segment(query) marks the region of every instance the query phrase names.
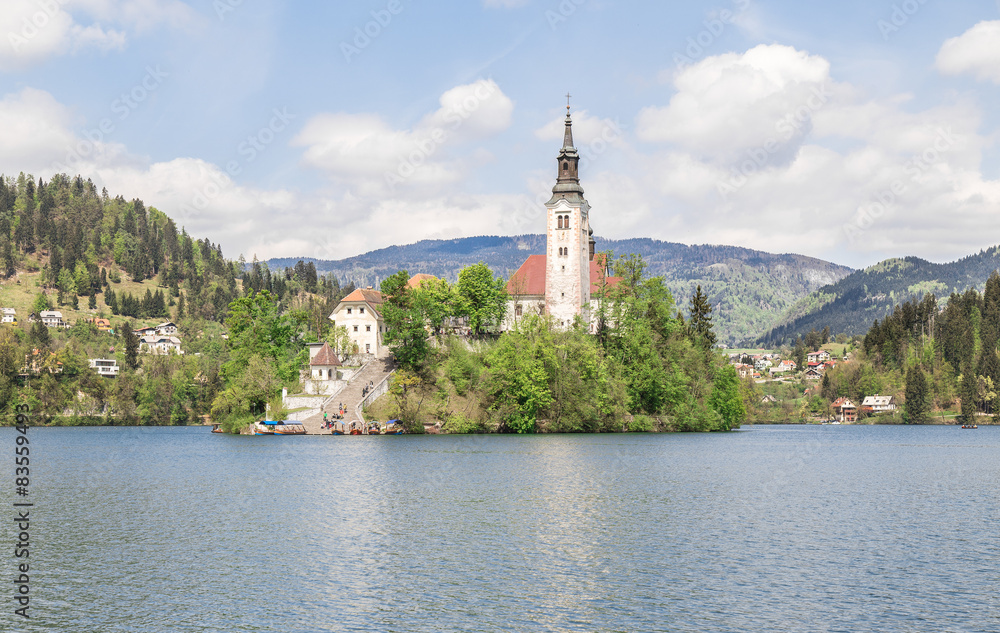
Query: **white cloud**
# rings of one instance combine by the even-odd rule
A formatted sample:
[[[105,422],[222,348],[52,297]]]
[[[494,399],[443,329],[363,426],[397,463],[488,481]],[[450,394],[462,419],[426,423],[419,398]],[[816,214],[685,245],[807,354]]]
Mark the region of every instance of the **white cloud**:
[[[712,160],[728,163],[740,158],[744,152],[771,142],[777,143],[778,149],[772,153],[786,161],[792,157],[811,127],[813,113],[822,108],[831,97],[830,65],[826,60],[785,46],[761,45],[742,54],[730,53],[708,58],[680,72],[674,80],[677,91],[667,107],[648,107],[640,112],[637,122],[637,133],[640,141],[670,143]]]
[[[7,39],[0,47],[0,71],[20,70],[59,55],[74,54],[93,49],[103,52],[124,50],[127,44],[127,32],[141,33],[157,25],[164,24],[174,27],[191,26],[197,22],[197,14],[185,4],[177,0],[4,0],[4,8],[0,15],[0,33]]]
[[[981,21],[960,36],[946,40],[939,51],[935,63],[937,69],[947,75],[972,74],[978,79],[1000,84],[1000,21]]]
[[[370,114],[328,113],[312,117],[291,144],[305,147],[303,162],[326,173],[333,181],[349,185],[361,194],[393,192],[400,186],[408,188],[426,186],[437,187],[458,182],[468,168],[468,154],[456,150],[460,146],[489,138],[507,129],[511,123],[513,103],[493,80],[482,80],[448,90],[441,96],[439,109],[427,115],[411,129],[394,129],[379,116]]]

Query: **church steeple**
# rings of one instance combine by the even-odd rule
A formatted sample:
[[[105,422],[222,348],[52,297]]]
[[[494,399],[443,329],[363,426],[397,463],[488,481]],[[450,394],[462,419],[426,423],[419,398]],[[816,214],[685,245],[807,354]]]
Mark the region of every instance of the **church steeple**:
[[[572,129],[572,120],[568,104],[565,122],[564,143],[557,158],[557,165],[558,171],[557,182],[553,189],[553,196],[550,203],[560,199],[565,199],[576,202],[582,201],[584,192],[579,180],[579,155],[574,145]]]

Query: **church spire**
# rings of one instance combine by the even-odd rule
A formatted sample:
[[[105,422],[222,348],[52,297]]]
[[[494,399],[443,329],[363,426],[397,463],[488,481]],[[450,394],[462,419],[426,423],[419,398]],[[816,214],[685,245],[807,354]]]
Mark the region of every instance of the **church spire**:
[[[564,142],[563,149],[574,149],[574,144],[572,130],[572,121],[570,113],[570,109],[569,100],[571,95],[567,93],[567,112],[565,122]]]
[[[579,155],[574,145],[572,130],[572,120],[570,112],[570,105],[568,104],[565,122],[564,143],[557,158],[558,173],[557,182],[553,189],[553,202],[558,199],[568,199],[572,201],[578,201],[583,199],[584,190],[580,184],[578,171],[579,165]],[[568,100],[571,95],[567,95]]]

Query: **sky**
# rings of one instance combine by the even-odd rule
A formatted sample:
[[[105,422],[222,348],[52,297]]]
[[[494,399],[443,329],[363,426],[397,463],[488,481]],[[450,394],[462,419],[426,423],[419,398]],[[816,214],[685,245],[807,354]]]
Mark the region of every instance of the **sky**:
[[[938,262],[951,261],[1000,242],[1000,0],[842,0],[836,3],[781,0],[642,1],[578,0],[356,0],[345,2],[254,0],[3,0],[0,26],[0,173],[13,177],[22,171],[47,180],[55,173],[80,174],[116,195],[140,199],[168,214],[194,236],[220,243],[226,256],[345,258],[389,245],[473,236],[542,233],[569,94],[583,182],[595,233],[606,238],[646,237],[689,244],[724,244],[817,257],[857,268],[891,257],[914,255]]]

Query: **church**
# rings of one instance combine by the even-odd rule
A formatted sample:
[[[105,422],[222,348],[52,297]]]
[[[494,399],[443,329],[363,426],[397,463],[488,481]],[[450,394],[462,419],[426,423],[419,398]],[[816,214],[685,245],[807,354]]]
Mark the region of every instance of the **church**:
[[[557,179],[551,199],[547,202],[546,255],[530,255],[507,283],[507,291],[509,296],[508,309],[503,329],[512,329],[523,315],[536,314],[549,315],[558,327],[568,327],[578,315],[593,328],[597,301],[591,297],[598,295],[602,284],[614,285],[619,279],[604,276],[599,256],[595,260],[595,243],[590,222],[590,206],[585,198],[579,175],[580,156],[574,145],[571,116],[567,105],[563,145],[557,157]]]

